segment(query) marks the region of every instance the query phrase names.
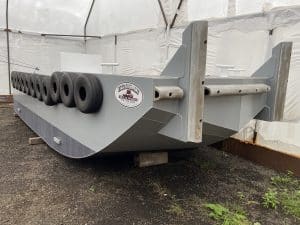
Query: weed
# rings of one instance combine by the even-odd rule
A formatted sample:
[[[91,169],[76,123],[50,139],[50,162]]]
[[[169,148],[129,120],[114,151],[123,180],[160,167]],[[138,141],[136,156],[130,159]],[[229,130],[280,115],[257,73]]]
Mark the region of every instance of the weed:
[[[296,192],[288,193],[286,192],[282,194],[281,199],[281,203],[283,208],[285,212],[296,217],[296,218],[300,219],[300,191],[294,191]]]
[[[89,189],[90,192],[95,192],[95,186],[92,185]]]
[[[209,216],[215,220],[221,220],[223,219],[225,215],[229,213],[229,210],[221,205],[219,204],[205,204],[204,206],[211,211],[209,214]]]
[[[293,172],[289,171],[286,174],[282,175],[278,175],[271,178],[271,183],[276,186],[279,187],[281,187],[294,186],[298,184],[298,180],[294,179],[294,175]]]
[[[221,223],[223,224],[221,225],[248,225],[252,224],[250,222],[245,215],[244,212],[238,211],[231,211],[227,208],[222,205],[218,204],[205,204],[204,207],[208,209],[210,211],[209,216],[213,219]]]
[[[269,188],[267,192],[264,194],[263,199],[263,205],[265,208],[269,208],[276,209],[279,203],[280,203],[278,199],[278,192],[274,189]]]
[[[241,192],[237,192],[237,196],[238,196],[240,200],[244,200],[245,199],[245,195]]]
[[[268,208],[276,208],[279,203],[280,205],[287,214],[292,215],[299,219],[300,219],[300,199],[299,180],[298,180],[294,178],[294,174],[292,172],[288,171],[286,174],[282,175],[275,176],[271,178],[271,182],[273,186],[276,186],[276,189],[269,189],[269,191],[264,195],[263,200],[264,200],[263,205]]]

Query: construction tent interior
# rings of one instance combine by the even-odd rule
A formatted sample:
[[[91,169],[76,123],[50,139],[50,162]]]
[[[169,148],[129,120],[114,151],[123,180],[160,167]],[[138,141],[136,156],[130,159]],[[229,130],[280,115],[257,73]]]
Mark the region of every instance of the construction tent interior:
[[[256,135],[255,144],[265,146],[278,151],[284,151],[294,155],[300,155],[300,75],[300,5],[298,0],[160,0],[75,0],[69,1],[47,0],[28,0],[24,1],[16,0],[0,0],[0,95],[8,95],[14,92],[10,85],[9,72],[16,70],[32,73],[36,72],[50,76],[54,71],[69,70],[87,70],[94,73],[159,76],[169,61],[181,45],[183,31],[191,22],[201,20],[208,20],[208,31],[206,69],[206,76],[233,77],[250,76],[271,56],[273,48],[280,42],[292,42],[293,46],[283,121],[277,122],[268,122],[253,120],[234,137],[244,142],[252,142]]]

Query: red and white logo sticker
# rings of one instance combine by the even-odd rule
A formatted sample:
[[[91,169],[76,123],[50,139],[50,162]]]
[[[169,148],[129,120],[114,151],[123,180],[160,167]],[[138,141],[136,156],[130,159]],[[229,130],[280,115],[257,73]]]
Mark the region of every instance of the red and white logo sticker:
[[[143,99],[143,95],[141,91],[138,87],[133,84],[129,83],[120,83],[115,90],[115,96],[116,98],[123,106],[131,108],[136,107],[140,105]]]

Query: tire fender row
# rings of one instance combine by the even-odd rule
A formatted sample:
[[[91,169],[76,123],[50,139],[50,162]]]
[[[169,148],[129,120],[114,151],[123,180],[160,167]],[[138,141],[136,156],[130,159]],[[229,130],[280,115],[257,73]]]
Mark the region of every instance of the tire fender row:
[[[32,97],[44,102],[46,105],[51,106],[61,103],[70,108],[77,107],[82,113],[95,113],[99,111],[101,107],[103,99],[103,89],[100,80],[95,75],[69,72],[54,72],[51,77],[38,74],[33,74],[13,71],[11,74],[12,87]]]

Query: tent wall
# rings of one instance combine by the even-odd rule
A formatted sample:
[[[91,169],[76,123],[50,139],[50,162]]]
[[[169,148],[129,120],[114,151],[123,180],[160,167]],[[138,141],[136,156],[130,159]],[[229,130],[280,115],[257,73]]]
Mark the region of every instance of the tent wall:
[[[88,25],[88,34],[93,35],[99,35],[103,36],[124,33],[153,28],[160,28],[165,26],[161,12],[159,7],[158,0],[129,0],[125,1],[119,0],[95,0],[95,2]],[[277,7],[299,5],[299,0],[212,0],[183,0],[180,9],[177,11],[177,7],[181,0],[161,0],[162,5],[169,25],[177,12],[175,26],[187,25],[191,21],[216,18],[223,18],[238,15],[242,15],[252,13],[258,13],[270,10]]]
[[[8,70],[7,57],[7,52],[6,37],[6,33],[4,32],[0,32],[0,95],[3,94],[7,94],[9,93]]]
[[[98,35],[105,36],[115,34],[125,33],[145,29],[165,27],[162,14],[157,0],[142,0],[144,1],[136,0],[116,0],[112,1],[108,0],[96,0],[88,25],[87,33],[91,35]],[[180,1],[181,0],[161,0],[164,11],[169,24],[170,24],[177,11],[177,7]],[[178,12],[178,16],[176,21],[176,25],[187,24],[187,7],[188,1],[184,0]]]
[[[105,37],[100,40],[92,40],[87,42],[87,52],[90,53],[101,54],[104,62],[108,63],[115,62],[119,64],[115,72],[119,74],[134,75],[132,74],[147,75],[159,75],[164,67],[166,62],[181,44],[181,34],[183,29],[173,29],[168,36],[164,29],[150,30],[143,30],[142,32],[130,33],[131,34],[118,35],[115,40],[115,36],[109,36]]]
[[[244,0],[235,0],[236,2],[236,15],[241,15],[245,14],[254,13],[265,11],[268,11],[273,8],[280,7],[292,6],[299,5],[299,1],[297,0],[250,0],[252,1]]]
[[[38,67],[40,70],[36,72],[48,75],[52,74],[53,71],[59,70],[60,62],[60,52],[73,52],[84,53],[84,41],[62,39],[41,37],[42,36],[20,34],[10,33],[11,68],[12,71],[17,70],[27,72],[34,72],[33,68]],[[0,32],[0,94],[8,94],[8,80],[7,63],[6,38],[6,32]],[[22,66],[14,65],[15,64],[23,65]]]
[[[187,10],[188,16],[188,20],[191,21],[197,20],[201,20],[209,18],[227,17],[228,15],[229,0],[215,0],[211,1],[203,0],[188,0],[188,12]]]

